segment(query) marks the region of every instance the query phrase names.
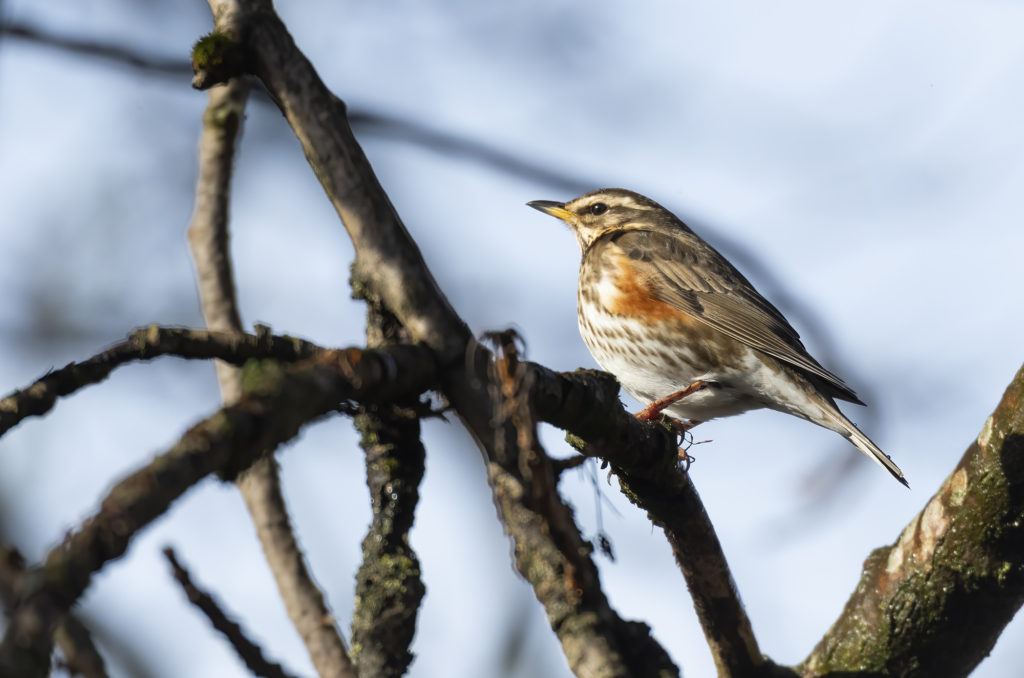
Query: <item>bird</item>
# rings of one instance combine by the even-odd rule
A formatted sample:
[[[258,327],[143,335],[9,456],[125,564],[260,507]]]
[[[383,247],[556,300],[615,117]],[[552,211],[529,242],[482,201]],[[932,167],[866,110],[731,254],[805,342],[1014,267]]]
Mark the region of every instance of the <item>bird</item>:
[[[575,235],[582,253],[577,292],[578,323],[582,338],[600,367],[616,377],[624,389],[646,406],[636,416],[647,421],[666,414],[686,427],[764,407],[792,415],[839,433],[909,489],[909,485],[900,468],[841,412],[835,400],[864,404],[845,382],[810,356],[792,325],[727,259],[692,231],[680,218],[650,198],[626,189],[605,187],[565,202],[537,200],[526,205],[564,221]]]

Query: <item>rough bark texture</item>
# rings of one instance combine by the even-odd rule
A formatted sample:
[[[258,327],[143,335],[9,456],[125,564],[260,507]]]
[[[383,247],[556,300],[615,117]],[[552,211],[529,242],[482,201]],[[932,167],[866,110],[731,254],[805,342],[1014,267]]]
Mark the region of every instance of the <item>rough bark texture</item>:
[[[582,453],[608,460],[619,479],[623,493],[635,504],[645,510],[652,521],[663,529],[683,573],[720,677],[793,675],[791,671],[777,667],[762,656],[717,536],[689,475],[680,468],[675,435],[666,428],[647,425],[625,412],[618,400],[618,383],[606,373],[583,370],[570,374],[556,374],[536,364],[530,364],[533,400],[542,419],[571,431],[581,438],[573,441]]]
[[[154,325],[131,333],[127,339],[84,361],[69,364],[63,368],[52,371],[25,388],[14,392],[0,400],[0,436],[27,417],[43,415],[53,407],[59,397],[68,395],[86,386],[102,382],[116,368],[133,361],[144,361],[167,355],[193,359],[207,359],[214,358],[240,365],[252,358],[271,358],[288,362],[311,357],[323,350],[319,346],[291,337],[272,335],[268,332],[252,335],[161,327]]]
[[[110,561],[121,556],[136,533],[169,508],[170,504],[205,476],[215,472],[231,479],[282,443],[292,439],[303,425],[336,409],[339,403],[352,398],[372,402],[384,402],[429,388],[435,383],[436,372],[431,351],[412,347],[399,347],[378,351],[328,351],[316,359],[285,368],[272,361],[248,364],[242,376],[246,394],[238,404],[227,407],[190,429],[170,451],[155,458],[150,464],[116,484],[103,502],[100,510],[49,554],[43,566],[30,570],[0,647],[0,676],[46,676],[55,628],[91,581],[92,575]]]
[[[381,407],[366,407],[355,417],[354,424],[361,434],[361,443],[366,459],[366,473],[373,514],[371,524],[362,543],[363,559],[356,578],[356,598],[352,624],[352,655],[360,678],[396,678],[404,674],[413,658],[409,648],[413,639],[419,607],[425,592],[418,559],[408,540],[419,498],[419,486],[425,470],[425,451],[420,439],[420,406],[417,398],[410,398]],[[369,346],[384,346],[408,340],[407,334],[394,317],[372,299],[368,299],[367,340]]]
[[[199,177],[197,182],[195,208],[188,234],[196,270],[200,304],[207,327],[240,335],[243,331],[234,282],[229,245],[229,215],[232,169],[249,86],[246,77],[236,77],[210,91],[199,148]],[[355,675],[341,636],[321,592],[308,569],[293,529],[281,486],[276,458],[269,455],[258,460],[237,478],[237,484],[254,524],[258,538],[288,613],[320,675],[347,678]],[[232,405],[242,397],[242,385],[238,367],[216,360],[217,376],[224,404]],[[197,45],[196,54],[204,51]]]
[[[875,550],[866,561],[860,582],[837,621],[801,667],[804,676],[846,674],[938,678],[968,675],[991,650],[1000,633],[1024,602],[1024,367],[1005,391],[1003,398],[957,466],[920,513],[910,522],[893,545]]]
[[[591,556],[594,547],[583,539],[570,506],[558,495],[556,468],[536,437],[537,418],[530,398],[534,376],[529,364],[518,361],[517,335],[509,330],[495,336],[500,355],[492,367],[492,425],[507,431],[507,435],[496,440],[488,455],[488,475],[506,531],[513,537],[516,568],[533,586],[540,602],[544,605],[551,626],[559,638],[571,669],[578,675],[595,677],[632,676],[678,676],[680,671],[652,637],[647,624],[622,620],[612,609],[602,589],[596,564]]]
[[[57,627],[55,633],[55,643],[63,655],[63,662],[69,673],[87,678],[107,678],[106,666],[103,658],[98,651],[87,628],[72,614],[68,614]],[[9,615],[16,604],[16,593],[22,586],[26,568],[25,562],[18,552],[0,543],[0,607],[5,615]]]
[[[267,1],[241,4],[214,1],[216,26],[241,44],[247,65],[262,81],[295,132],[312,167],[348,231],[357,252],[352,277],[361,281],[401,323],[413,339],[434,348],[444,369],[442,390],[489,460],[517,446],[517,429],[510,423],[494,424],[496,386],[490,373],[491,355],[476,343],[435,282],[351,132],[342,102],[328,91]],[[492,464],[490,478],[502,519],[516,543],[516,549],[545,564],[527,569],[534,575],[547,574],[541,579],[531,578],[536,594],[548,610],[563,610],[551,618],[574,669],[580,675],[657,675],[646,668],[656,664],[677,672],[662,648],[647,634],[646,626],[628,624],[618,617],[599,588],[580,597],[575,590],[571,562],[583,556],[578,551],[562,552],[550,533],[547,516],[520,500],[533,491],[512,473],[497,473]],[[608,673],[608,666],[628,666],[631,672]],[[198,80],[210,85],[208,76]]]
[[[0,675],[43,676],[48,669],[54,631],[100,567],[124,552],[133,536],[204,475],[214,472],[233,480],[311,420],[356,400],[368,410],[361,420],[375,514],[360,575],[354,633],[359,639],[359,667],[369,675],[398,675],[405,669],[422,585],[407,538],[423,463],[416,418],[372,406],[412,402],[427,387],[439,390],[480,445],[498,513],[514,544],[515,563],[543,606],[574,673],[584,677],[674,676],[680,673],[644,624],[622,620],[605,597],[590,550],[557,490],[557,468],[536,440],[536,420],[546,420],[582,436],[580,449],[610,461],[627,496],[663,527],[688,583],[721,676],[793,676],[761,656],[714,531],[689,478],[680,471],[673,438],[663,429],[636,421],[620,408],[615,382],[591,373],[560,375],[518,360],[512,335],[502,336],[500,359],[478,344],[440,291],[351,133],[343,103],[328,92],[266,0],[211,0],[218,29],[197,51],[197,85],[205,87],[250,72],[259,77],[291,126],[356,246],[353,279],[382,311],[392,314],[407,344],[373,351],[313,351],[311,358],[286,367],[275,361],[252,362],[243,373],[241,399],[189,430],[174,448],[114,487],[98,513],[73,532],[40,566],[27,570],[13,595],[14,607],[0,650]],[[1024,598],[1024,369],[957,468],[894,545],[869,556],[861,582],[838,621],[799,670],[806,676],[962,676],[976,666]],[[143,342],[61,370],[0,402],[0,430],[51,407],[57,397],[104,378],[118,363],[146,357],[154,344],[146,335]],[[268,350],[240,335],[234,350],[212,332],[202,338],[167,335],[188,345],[186,350],[236,360]],[[229,274],[210,277],[231,299]],[[324,612],[308,617],[315,624],[327,624]],[[284,512],[255,520],[277,523]],[[237,311],[226,327],[238,331]],[[342,674],[319,666],[323,675]]]

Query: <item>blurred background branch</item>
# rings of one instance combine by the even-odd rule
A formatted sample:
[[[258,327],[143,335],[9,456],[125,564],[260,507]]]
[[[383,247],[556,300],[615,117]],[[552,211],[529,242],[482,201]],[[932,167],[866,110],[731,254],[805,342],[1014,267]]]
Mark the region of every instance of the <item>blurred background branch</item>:
[[[440,154],[463,158],[513,176],[533,181],[564,193],[577,195],[595,187],[595,182],[552,170],[545,164],[530,160],[487,143],[384,112],[355,108],[348,112],[350,124],[362,134],[377,136],[418,145]],[[119,46],[112,43],[58,35],[25,23],[0,21],[0,35],[72,54],[89,57],[176,79],[191,79],[193,74],[192,64],[186,59],[149,55],[140,50]],[[256,89],[253,100],[264,107],[273,103],[262,89]]]
[[[194,213],[187,233],[195,266],[201,310],[208,328],[242,336],[243,328],[236,293],[230,248],[229,213],[233,167],[249,91],[248,79],[240,77],[210,89],[199,146],[199,166]],[[236,482],[248,509],[265,556],[289,615],[320,675],[347,678],[356,675],[340,632],[321,591],[308,568],[293,527],[282,490],[277,461],[274,454],[266,454],[237,477]],[[218,361],[215,366],[224,405],[235,405],[244,393],[239,367]]]
[[[798,5],[753,15],[726,6],[632,7],[629,13],[548,3],[512,8],[461,3],[401,7],[313,3],[279,8],[325,79],[362,104],[349,111],[353,126],[446,293],[474,333],[515,320],[540,362],[563,369],[588,361],[572,326],[572,245],[564,233],[539,228],[513,207],[530,199],[567,197],[608,182],[643,189],[684,214],[790,315],[829,367],[837,365],[818,313],[862,371],[854,386],[886,416],[894,454],[906,460],[921,488],[937,486],[960,451],[948,441],[969,438],[1008,371],[1018,365],[1020,319],[1008,317],[1004,289],[1019,243],[1021,48],[1011,7],[945,7],[924,24],[914,9]],[[0,164],[8,188],[2,210],[0,364],[5,384],[19,384],[151,321],[198,324],[179,226],[187,217],[200,98],[185,89],[186,75],[3,33]],[[795,662],[818,638],[850,591],[857,562],[872,544],[887,542],[922,504],[861,481],[863,465],[836,464],[831,445],[761,414],[707,426],[716,444],[696,448],[696,476],[765,652]],[[489,510],[482,465],[459,430],[426,420],[420,432],[432,454],[413,538],[430,594],[420,608],[411,675],[562,675],[569,671],[530,587],[507,575],[508,548]],[[55,409],[46,423],[24,423],[1,440],[0,530],[35,563],[149,449],[165,449],[195,412],[210,412],[215,397],[206,365],[163,361],[126,371]],[[239,170],[239,277],[251,315],[329,345],[362,344],[355,305],[343,298],[350,248],[268,96],[255,88]],[[196,540],[196,561],[279,656],[306,673],[306,648],[292,636],[255,543],[234,489],[207,482],[151,529],[79,604],[114,677],[138,673],[117,644],[160,670],[182,671],[149,624],[157,609],[163,626],[188,607],[158,599],[165,583],[137,576],[170,529]],[[362,476],[350,426],[341,421],[312,429],[287,460],[282,481],[324,591],[343,620],[354,607],[350,575],[361,563],[358,521],[373,521],[359,494],[338,481]],[[614,526],[619,563],[598,562],[603,586],[618,610],[646,619],[674,659],[698,676],[713,672],[682,587],[677,586],[668,546],[652,536],[644,516],[613,494],[625,511]],[[33,3],[7,0],[3,16],[53,35],[94,35],[145,54],[182,54],[209,22],[203,3]],[[193,625],[176,625],[193,658],[223,675],[242,670],[209,632],[184,639]],[[999,678],[1020,665],[1019,620],[975,672],[977,678]],[[590,490],[568,471],[559,488],[585,525]],[[524,171],[473,160],[476,141],[485,150],[538,160]],[[561,168],[580,185],[540,192],[530,177]],[[911,523],[922,534],[941,524],[943,499]],[[809,504],[795,501],[796,480],[809,468]],[[556,454],[562,442],[544,425],[536,434]],[[713,221],[733,236],[722,239],[702,222]],[[903,554],[922,547],[905,535]]]
[[[199,588],[193,581],[189,571],[179,562],[173,548],[164,548],[164,554],[171,567],[174,578],[180,585],[188,600],[206,616],[210,623],[227,641],[235,650],[253,675],[265,678],[292,678],[280,665],[267,659],[261,648],[249,639],[239,624],[232,621],[211,594]]]
[[[529,159],[526,155],[510,152],[486,141],[429,125],[414,119],[356,105],[349,108],[347,117],[352,128],[360,137],[374,136],[419,147],[448,158],[459,158],[513,178],[533,182],[565,199],[607,184],[606,180],[553,169],[551,163]],[[744,271],[759,281],[762,292],[786,313],[814,347],[814,354],[827,366],[847,376],[867,403],[876,402],[868,380],[858,378],[858,364],[844,359],[836,341],[817,309],[806,303],[763,262],[762,257],[740,242],[703,223],[695,223],[699,231],[706,235]],[[56,34],[25,22],[0,20],[0,34],[17,40],[177,79],[192,78],[192,66],[188,60],[149,54],[138,48],[123,47],[109,42]],[[820,506],[842,495],[843,486],[858,475],[863,465],[853,463],[861,455],[846,445],[835,445],[833,453],[817,468],[808,471],[802,484],[807,505]],[[864,428],[873,429],[878,423],[879,409],[867,409],[858,416]],[[274,106],[264,89],[256,87],[251,100],[262,106]]]
[[[284,368],[268,361],[247,367],[251,391],[235,405],[228,406],[189,429],[171,449],[116,484],[103,500],[100,510],[69,534],[64,543],[52,549],[42,565],[32,568],[16,596],[18,602],[11,614],[0,648],[0,673],[27,678],[47,675],[55,628],[85,591],[95,574],[109,562],[123,555],[138,532],[167,511],[171,503],[210,473],[233,477],[296,436],[302,426],[337,409],[338,403],[354,397],[376,403],[427,389],[436,377],[432,353],[412,347],[390,347],[377,351],[326,351],[327,358]],[[394,374],[398,365],[405,367],[399,375]]]
[[[68,613],[56,628],[54,641],[62,656],[62,662],[69,673],[87,678],[108,678],[105,661],[93,642],[91,633],[74,613]],[[0,606],[5,617],[9,618],[17,604],[17,592],[22,588],[26,567],[24,560],[18,552],[0,543]]]

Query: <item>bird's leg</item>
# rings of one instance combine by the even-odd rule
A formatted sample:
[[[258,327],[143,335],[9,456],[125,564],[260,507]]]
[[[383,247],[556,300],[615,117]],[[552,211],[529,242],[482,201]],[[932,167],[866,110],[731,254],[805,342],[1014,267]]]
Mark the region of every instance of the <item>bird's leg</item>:
[[[662,415],[663,411],[680,400],[694,393],[707,387],[708,383],[702,380],[697,380],[685,388],[653,402],[635,414],[636,418],[643,421],[652,420]],[[688,430],[701,423],[698,419],[687,422],[665,415],[669,423],[680,441],[679,458],[685,470],[689,469],[690,464],[693,460],[682,446],[685,441],[685,435]]]
[[[702,380],[697,380],[686,387],[665,397],[659,399],[651,403],[643,409],[636,413],[636,418],[645,421],[653,420],[659,417],[663,411],[680,400],[689,396],[694,393],[707,387],[708,383]]]

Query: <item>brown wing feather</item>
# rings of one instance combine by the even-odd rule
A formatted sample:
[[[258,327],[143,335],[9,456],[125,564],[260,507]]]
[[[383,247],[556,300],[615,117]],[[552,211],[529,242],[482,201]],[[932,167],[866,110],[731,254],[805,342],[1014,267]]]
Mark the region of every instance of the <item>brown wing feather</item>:
[[[652,231],[632,229],[613,238],[615,242],[639,267],[639,272],[657,298],[753,348],[800,369],[825,381],[834,389],[834,397],[862,404],[853,391],[836,375],[823,368],[804,348],[796,331],[773,305],[761,296],[745,278],[715,250],[687,230],[669,235]]]

